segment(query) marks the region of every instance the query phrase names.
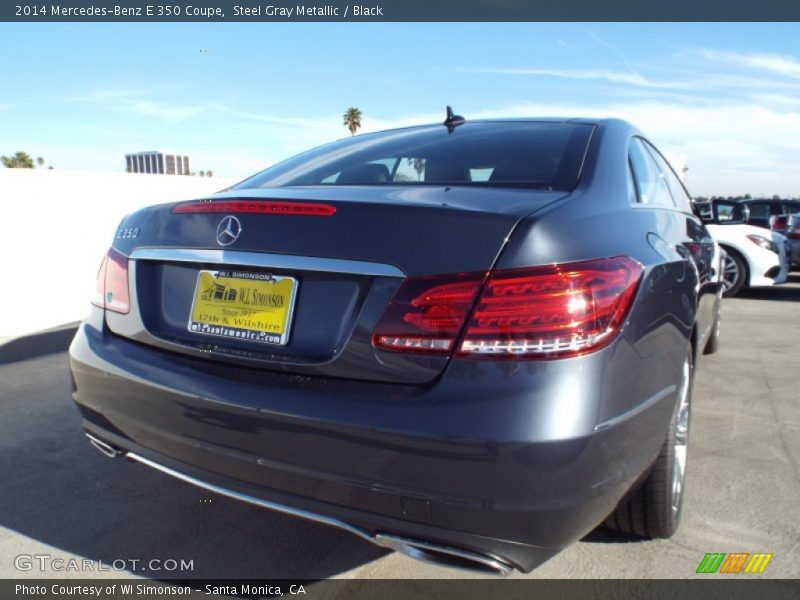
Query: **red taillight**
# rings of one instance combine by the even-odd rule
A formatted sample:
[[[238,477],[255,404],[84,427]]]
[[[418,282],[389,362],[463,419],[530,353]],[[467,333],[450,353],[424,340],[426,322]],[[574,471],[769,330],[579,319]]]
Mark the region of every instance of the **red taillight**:
[[[373,342],[376,347],[392,350],[448,355],[453,348],[476,297],[478,291],[485,278],[485,273],[462,274],[422,277],[412,277],[405,280],[392,299],[373,335]]]
[[[130,308],[128,278],[128,258],[111,247],[103,259],[97,276],[95,292],[91,301],[96,306],[120,313],[125,314],[129,312]]]
[[[788,220],[788,215],[780,215],[778,216],[772,216],[770,219],[770,228],[774,231],[783,231],[787,228]]]
[[[495,272],[489,278],[468,324],[458,351],[458,355],[481,357],[515,356],[535,358],[576,355],[599,349],[609,343],[621,326],[632,301],[642,270],[641,265],[626,256],[606,259]]]
[[[608,344],[621,327],[635,293],[642,271],[640,263],[626,257],[610,258],[558,265],[496,271],[483,284],[484,274],[471,274],[434,278],[409,278],[399,289],[377,328],[373,340],[378,348],[449,355],[460,338],[456,353],[461,356],[493,358],[549,358],[577,355],[596,350]],[[476,294],[482,285],[482,292],[475,303]],[[466,320],[466,330],[459,336]]]
[[[277,201],[237,199],[235,200],[209,201],[189,202],[175,205],[172,209],[172,213],[179,214],[212,213],[247,213],[281,215],[320,216],[332,216],[336,211],[335,207],[327,204],[304,202]]]
[[[796,222],[798,223],[795,223],[792,229],[787,232],[787,237],[790,239],[800,239],[800,222]]]

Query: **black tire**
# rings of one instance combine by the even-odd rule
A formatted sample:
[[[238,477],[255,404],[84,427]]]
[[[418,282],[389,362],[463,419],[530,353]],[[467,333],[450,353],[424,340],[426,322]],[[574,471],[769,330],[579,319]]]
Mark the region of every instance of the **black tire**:
[[[721,300],[718,296],[715,311],[715,321],[708,340],[703,351],[703,354],[707,355],[716,353],[719,348],[719,338],[721,322]]]
[[[643,481],[636,486],[621,501],[604,523],[608,529],[645,538],[668,538],[674,535],[678,528],[682,512],[685,483],[686,449],[690,412],[693,377],[693,355],[690,348],[684,366],[679,396],[674,410],[667,436],[660,452],[652,468]],[[685,424],[680,434],[678,425],[679,421]],[[683,440],[682,452],[678,450],[680,440]],[[680,453],[683,457],[682,464],[676,458]]]
[[[729,297],[734,296],[741,290],[745,283],[748,274],[746,262],[738,252],[732,249],[725,248],[726,254],[723,263],[723,297]],[[730,275],[735,270],[735,277],[725,278]]]

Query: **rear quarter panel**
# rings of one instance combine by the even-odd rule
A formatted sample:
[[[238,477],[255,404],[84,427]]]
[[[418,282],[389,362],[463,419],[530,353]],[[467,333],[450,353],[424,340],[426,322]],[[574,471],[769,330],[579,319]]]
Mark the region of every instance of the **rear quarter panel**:
[[[593,364],[599,371],[596,378],[598,390],[587,406],[596,425],[618,418],[656,399],[676,398],[683,360],[696,327],[699,338],[708,330],[713,320],[713,308],[719,283],[713,270],[714,242],[698,219],[681,211],[629,204],[627,194],[627,143],[636,130],[623,126],[599,127],[591,143],[580,185],[571,195],[528,217],[519,224],[497,264],[496,268],[510,268],[585,260],[596,258],[625,255],[643,264],[644,273],[628,317],[602,364]],[[699,239],[703,241],[701,265],[693,257]],[[669,414],[665,413],[662,431],[666,432]]]

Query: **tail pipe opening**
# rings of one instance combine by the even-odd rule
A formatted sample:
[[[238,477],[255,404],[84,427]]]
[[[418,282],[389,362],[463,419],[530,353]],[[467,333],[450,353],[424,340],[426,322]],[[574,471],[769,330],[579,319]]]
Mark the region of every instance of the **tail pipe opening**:
[[[370,540],[379,546],[389,548],[417,560],[441,566],[506,576],[513,572],[513,567],[499,559],[490,556],[428,542],[402,538],[386,534],[378,533]]]

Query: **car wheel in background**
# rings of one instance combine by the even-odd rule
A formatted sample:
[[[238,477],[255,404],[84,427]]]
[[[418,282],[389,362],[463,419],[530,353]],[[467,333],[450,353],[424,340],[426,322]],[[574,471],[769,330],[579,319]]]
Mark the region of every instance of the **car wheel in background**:
[[[723,286],[723,297],[729,297],[734,296],[740,291],[744,284],[747,276],[747,268],[743,258],[735,251],[726,248],[723,264],[722,282]]]
[[[651,470],[643,481],[626,496],[606,520],[604,524],[609,529],[646,538],[668,538],[675,534],[679,526],[683,504],[687,453],[694,366],[691,347],[683,364],[678,400],[671,419],[669,431],[659,454]]]

